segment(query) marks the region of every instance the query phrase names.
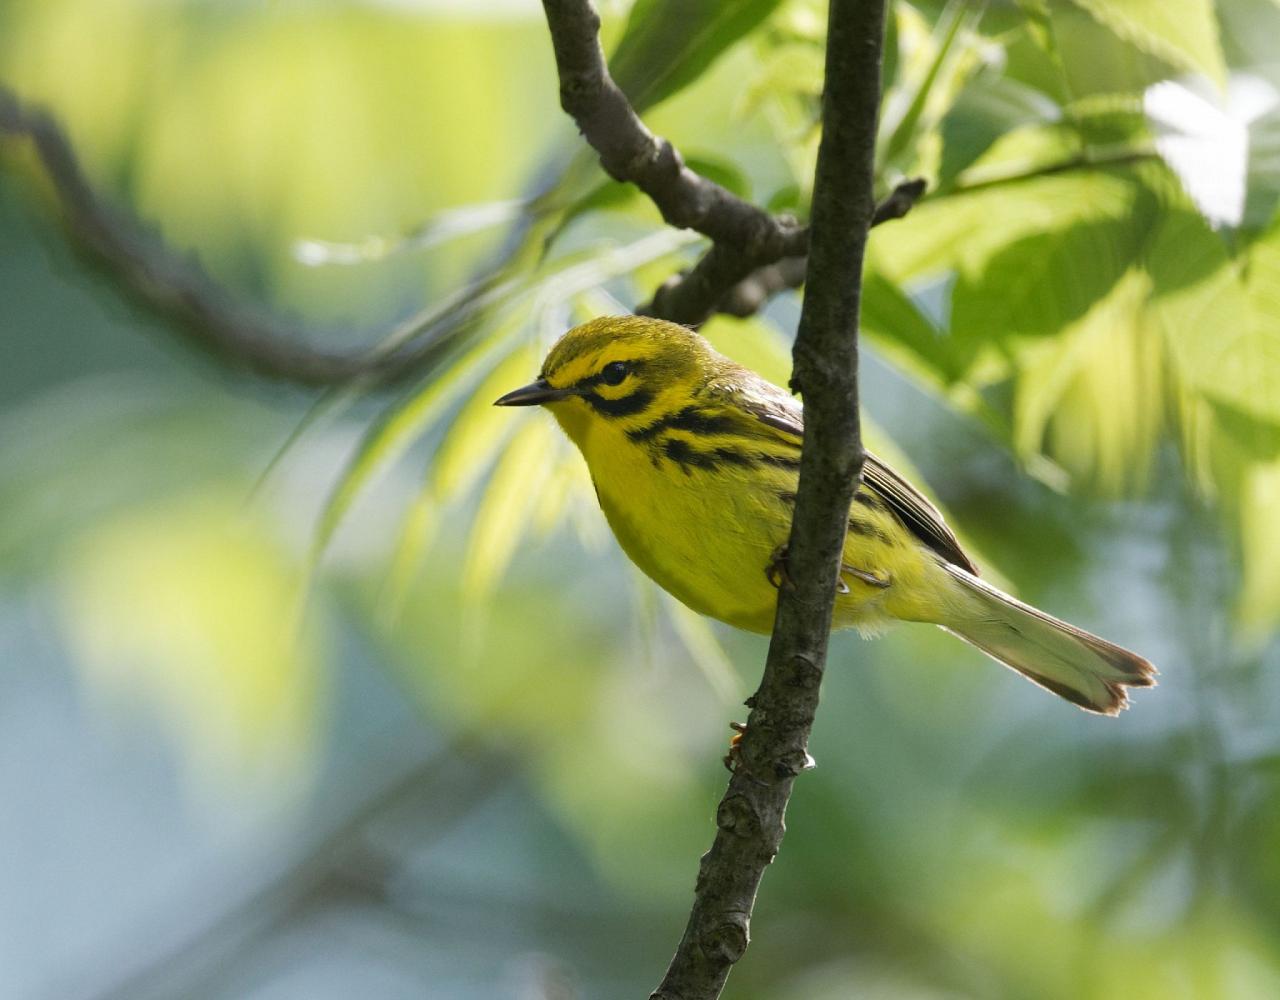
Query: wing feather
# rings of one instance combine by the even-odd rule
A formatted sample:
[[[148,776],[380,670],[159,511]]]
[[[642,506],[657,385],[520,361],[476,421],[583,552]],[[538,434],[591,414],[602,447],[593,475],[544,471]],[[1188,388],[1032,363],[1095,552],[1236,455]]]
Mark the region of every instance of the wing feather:
[[[954,533],[936,507],[905,479],[872,453],[867,452],[863,468],[863,485],[882,499],[912,533],[945,560],[977,576],[978,568],[964,551]],[[803,437],[803,408],[799,401],[771,384],[753,376],[744,380],[736,380],[732,390],[735,403],[765,425],[778,432],[780,438],[790,441],[799,450]]]

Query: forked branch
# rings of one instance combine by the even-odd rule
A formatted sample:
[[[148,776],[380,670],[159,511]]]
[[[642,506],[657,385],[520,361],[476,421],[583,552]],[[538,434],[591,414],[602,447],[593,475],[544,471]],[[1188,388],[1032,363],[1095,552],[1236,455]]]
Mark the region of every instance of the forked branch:
[[[638,312],[690,325],[700,324],[719,310],[745,316],[764,303],[759,295],[797,286],[803,279],[780,284],[774,273],[757,275],[784,260],[802,260],[808,249],[809,229],[789,216],[770,214],[690,169],[670,142],[653,134],[643,123],[609,73],[599,40],[599,17],[590,0],[542,0],[556,56],[562,108],[572,116],[608,174],[616,180],[634,183],[651,199],[669,225],[695,230],[713,240],[713,245],[691,270],[667,280]],[[912,180],[898,186],[876,215],[875,223],[903,216],[924,190],[924,181]],[[785,272],[793,279],[798,271],[793,265]]]

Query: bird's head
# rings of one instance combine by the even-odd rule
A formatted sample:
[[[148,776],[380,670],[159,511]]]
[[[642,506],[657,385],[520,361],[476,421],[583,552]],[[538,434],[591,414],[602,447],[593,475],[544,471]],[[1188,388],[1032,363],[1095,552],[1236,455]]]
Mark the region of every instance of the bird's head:
[[[694,390],[706,382],[725,362],[702,337],[679,325],[647,317],[628,316],[598,318],[568,331],[549,351],[537,380],[502,396],[494,405],[507,406],[544,405],[550,409],[572,440],[581,446],[592,427],[612,426],[624,431],[646,425],[657,414],[680,408]]]

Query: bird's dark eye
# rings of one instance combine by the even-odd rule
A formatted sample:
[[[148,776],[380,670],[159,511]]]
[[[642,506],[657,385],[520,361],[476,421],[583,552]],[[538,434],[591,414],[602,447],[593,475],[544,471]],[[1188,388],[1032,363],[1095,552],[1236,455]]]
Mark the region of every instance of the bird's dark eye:
[[[608,364],[601,370],[600,377],[601,381],[606,385],[615,386],[620,385],[625,379],[629,371],[628,365],[624,362],[617,361]]]

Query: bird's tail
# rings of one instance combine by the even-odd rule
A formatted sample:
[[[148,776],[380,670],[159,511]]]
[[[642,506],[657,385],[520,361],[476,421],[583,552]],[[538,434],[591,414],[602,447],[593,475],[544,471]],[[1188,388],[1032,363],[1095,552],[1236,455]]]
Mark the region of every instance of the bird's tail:
[[[1134,653],[1048,615],[1021,602],[959,568],[948,564],[943,567],[958,584],[963,596],[942,626],[1042,687],[1091,712],[1114,716],[1128,705],[1126,688],[1154,686],[1156,671],[1149,661]]]

